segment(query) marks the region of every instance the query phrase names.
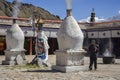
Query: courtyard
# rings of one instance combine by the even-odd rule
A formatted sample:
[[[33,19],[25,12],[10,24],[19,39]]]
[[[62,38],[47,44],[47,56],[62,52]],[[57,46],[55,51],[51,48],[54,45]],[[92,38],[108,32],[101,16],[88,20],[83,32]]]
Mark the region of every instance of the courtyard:
[[[120,59],[115,59],[115,64],[103,64],[102,58],[98,58],[98,68],[95,72],[95,70],[89,71],[84,71],[86,72],[81,71],[77,72],[64,73],[55,71],[52,71],[51,68],[46,67],[41,69],[39,67],[35,68],[29,68],[21,67],[21,68],[17,66],[18,67],[13,66],[3,65],[1,65],[2,60],[6,59],[5,58],[5,56],[0,56],[0,80],[120,80]],[[55,65],[56,63],[55,64],[56,56],[54,55],[49,55],[49,59],[48,60],[51,65]],[[33,59],[34,55],[27,55],[26,58],[28,61],[29,62]],[[84,63],[85,63],[84,65],[88,66],[89,64],[89,59],[90,58],[86,57],[83,59],[85,60]]]

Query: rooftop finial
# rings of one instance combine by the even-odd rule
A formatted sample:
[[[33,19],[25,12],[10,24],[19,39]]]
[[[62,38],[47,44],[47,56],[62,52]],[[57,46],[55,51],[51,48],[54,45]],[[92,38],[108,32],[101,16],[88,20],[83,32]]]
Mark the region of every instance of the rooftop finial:
[[[91,16],[90,21],[92,23],[96,22],[95,21],[95,15],[94,8],[92,8]]]

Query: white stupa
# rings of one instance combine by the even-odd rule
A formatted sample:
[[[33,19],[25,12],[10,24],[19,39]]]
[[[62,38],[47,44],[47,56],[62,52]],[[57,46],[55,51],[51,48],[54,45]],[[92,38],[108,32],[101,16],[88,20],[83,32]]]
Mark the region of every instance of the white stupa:
[[[5,32],[7,32],[6,35],[6,45],[7,47],[5,51],[5,60],[3,61],[2,62],[3,65],[17,65],[15,64],[19,65],[22,65],[27,63],[26,58],[25,60],[25,56],[24,41],[24,33],[23,32],[16,22],[16,19],[13,20],[13,26],[12,24],[11,28],[10,28]]]
[[[7,45],[7,49],[5,50],[16,51],[21,51],[22,50],[23,52],[24,48],[24,34],[20,27],[19,27],[17,23],[14,23],[11,28],[7,30],[6,41]]]
[[[66,17],[61,25],[61,26],[57,34],[58,36],[59,50],[65,51],[63,50],[74,51],[80,51],[84,49],[82,49],[83,43],[83,41],[84,37],[79,25],[78,24],[77,22],[71,14],[72,10],[70,9],[68,10],[67,11],[67,17]]]
[[[70,4],[71,0],[67,0],[68,4],[69,2],[67,10],[67,15],[64,20],[62,24],[61,25],[60,29],[58,30],[57,37],[58,42],[59,46],[59,50],[55,51],[56,57],[56,65],[52,66],[52,69],[55,70],[65,72],[81,71],[83,71],[87,70],[87,67],[84,66],[84,54],[85,52],[82,47],[83,45],[83,41],[84,37],[82,32],[77,22],[74,18],[71,13],[72,11],[71,7],[70,9]]]

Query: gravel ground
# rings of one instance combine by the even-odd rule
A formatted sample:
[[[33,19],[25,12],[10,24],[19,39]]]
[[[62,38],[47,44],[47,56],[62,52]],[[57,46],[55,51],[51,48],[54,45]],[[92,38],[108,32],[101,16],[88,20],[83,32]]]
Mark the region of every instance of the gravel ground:
[[[88,71],[82,72],[84,71],[76,72],[65,73],[52,71],[51,68],[46,68],[46,67],[43,69],[38,68],[40,67],[36,68],[23,68],[22,66],[22,68],[14,66],[2,65],[0,64],[0,76],[0,80],[120,80],[120,59],[116,59],[115,64],[103,64],[102,59],[103,58],[98,58],[98,69],[97,71],[93,70],[92,71]],[[49,55],[49,62],[52,64],[50,65],[55,65],[55,55]],[[85,65],[89,66],[89,58],[87,57],[85,57]],[[26,56],[27,60],[30,62],[32,60],[33,56]],[[4,56],[0,56],[0,63],[1,63],[2,60],[4,60]]]

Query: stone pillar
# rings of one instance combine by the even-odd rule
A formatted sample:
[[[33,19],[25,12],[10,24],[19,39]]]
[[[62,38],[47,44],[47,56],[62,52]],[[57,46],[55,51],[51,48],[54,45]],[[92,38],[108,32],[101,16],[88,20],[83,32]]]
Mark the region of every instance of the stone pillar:
[[[88,67],[84,65],[84,54],[87,52],[83,51],[79,52],[73,52],[61,51],[57,51],[55,52],[56,56],[56,65],[52,66],[52,69],[55,70],[63,72],[73,72],[80,71],[84,71],[88,70]]]
[[[30,43],[29,52],[31,56],[32,54],[32,36],[30,39]]]

